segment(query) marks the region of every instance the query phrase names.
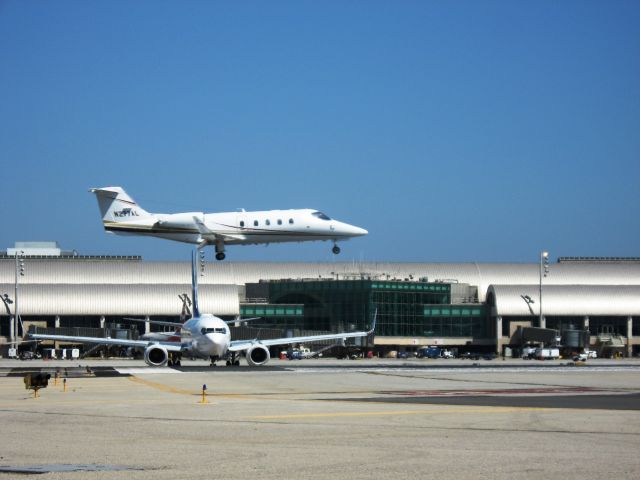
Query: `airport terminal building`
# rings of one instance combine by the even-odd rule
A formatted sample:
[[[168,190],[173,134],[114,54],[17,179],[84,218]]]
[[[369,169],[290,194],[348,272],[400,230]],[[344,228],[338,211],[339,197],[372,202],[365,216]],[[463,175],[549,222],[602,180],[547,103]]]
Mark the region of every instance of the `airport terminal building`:
[[[546,277],[541,263],[343,263],[209,262],[200,265],[199,290],[200,310],[229,319],[236,317],[261,317],[248,326],[237,326],[237,337],[293,336],[313,332],[337,332],[366,329],[376,319],[375,337],[362,346],[382,354],[395,350],[415,350],[421,346],[440,345],[467,351],[509,353],[529,342],[554,341],[574,350],[590,347],[605,355],[637,355],[640,350],[640,258],[580,258],[564,257],[549,265]],[[29,329],[63,334],[131,337],[160,328],[148,323],[129,323],[126,318],[173,320],[191,315],[191,281],[190,262],[145,262],[141,257],[85,256],[61,251],[54,243],[24,243],[0,255],[0,353],[5,355],[12,337],[20,337]],[[13,322],[17,309],[20,322]]]

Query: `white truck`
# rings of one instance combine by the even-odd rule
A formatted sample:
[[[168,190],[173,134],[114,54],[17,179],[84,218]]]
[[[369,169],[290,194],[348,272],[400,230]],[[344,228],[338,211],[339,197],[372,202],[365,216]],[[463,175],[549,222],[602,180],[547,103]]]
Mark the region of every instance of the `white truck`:
[[[541,360],[549,360],[556,359],[560,358],[560,353],[558,348],[537,348],[535,351],[534,358]]]

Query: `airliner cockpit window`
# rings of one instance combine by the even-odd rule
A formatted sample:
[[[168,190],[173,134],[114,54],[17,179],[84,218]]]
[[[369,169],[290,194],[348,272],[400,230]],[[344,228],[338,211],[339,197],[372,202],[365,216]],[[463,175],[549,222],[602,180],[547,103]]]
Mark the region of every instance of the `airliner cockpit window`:
[[[317,212],[313,212],[312,215],[323,220],[332,220],[327,215],[319,211],[315,211]]]
[[[202,328],[201,331],[202,334],[219,333],[226,333],[226,330],[223,328]]]

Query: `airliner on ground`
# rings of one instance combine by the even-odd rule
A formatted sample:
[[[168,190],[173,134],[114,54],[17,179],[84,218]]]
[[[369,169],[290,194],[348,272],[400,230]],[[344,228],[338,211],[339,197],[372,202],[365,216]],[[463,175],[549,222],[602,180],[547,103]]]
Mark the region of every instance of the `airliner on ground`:
[[[363,337],[373,333],[375,328],[375,314],[370,331],[363,331],[262,340],[258,339],[238,340],[231,340],[230,330],[228,324],[238,320],[225,321],[211,314],[200,314],[198,306],[196,265],[194,254],[192,260],[192,278],[193,316],[184,323],[160,321],[149,321],[153,323],[176,327],[179,331],[179,338],[166,337],[168,339],[129,340],[109,338],[38,334],[29,334],[31,338],[37,340],[52,340],[62,342],[112,345],[144,349],[144,361],[151,366],[179,365],[182,354],[192,357],[210,359],[213,366],[217,360],[227,359],[227,365],[239,365],[238,354],[245,352],[247,363],[251,366],[260,366],[266,364],[270,358],[269,346],[316,342],[326,340],[343,340],[347,338]]]
[[[265,244],[279,242],[293,242],[329,240],[335,243],[332,250],[335,255],[341,252],[337,242],[369,233],[364,229],[332,219],[320,211],[309,209],[225,212],[217,213],[189,212],[170,214],[149,213],[140,207],[121,187],[114,186],[90,189],[96,196],[102,216],[105,230],[119,235],[143,235],[196,244],[201,248],[206,245],[214,245],[217,260],[223,260],[225,256],[225,245]]]

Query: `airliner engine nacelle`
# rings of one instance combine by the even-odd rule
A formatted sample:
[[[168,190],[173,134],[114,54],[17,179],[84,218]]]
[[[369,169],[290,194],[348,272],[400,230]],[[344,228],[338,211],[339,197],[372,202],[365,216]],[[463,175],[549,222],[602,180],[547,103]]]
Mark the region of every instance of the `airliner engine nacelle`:
[[[161,367],[166,365],[168,361],[168,354],[167,350],[163,347],[158,345],[151,345],[145,349],[144,355],[144,359],[147,364],[151,366],[157,367]]]
[[[269,350],[265,346],[260,344],[256,344],[246,351],[246,355],[247,363],[251,366],[260,366],[266,364],[270,359],[270,355]]]
[[[158,220],[158,224],[164,227],[175,228],[191,228],[193,229],[195,225],[194,221],[194,217],[195,217],[202,221],[203,217],[203,212],[186,212],[184,213],[180,213],[165,215],[163,215],[161,219]]]

